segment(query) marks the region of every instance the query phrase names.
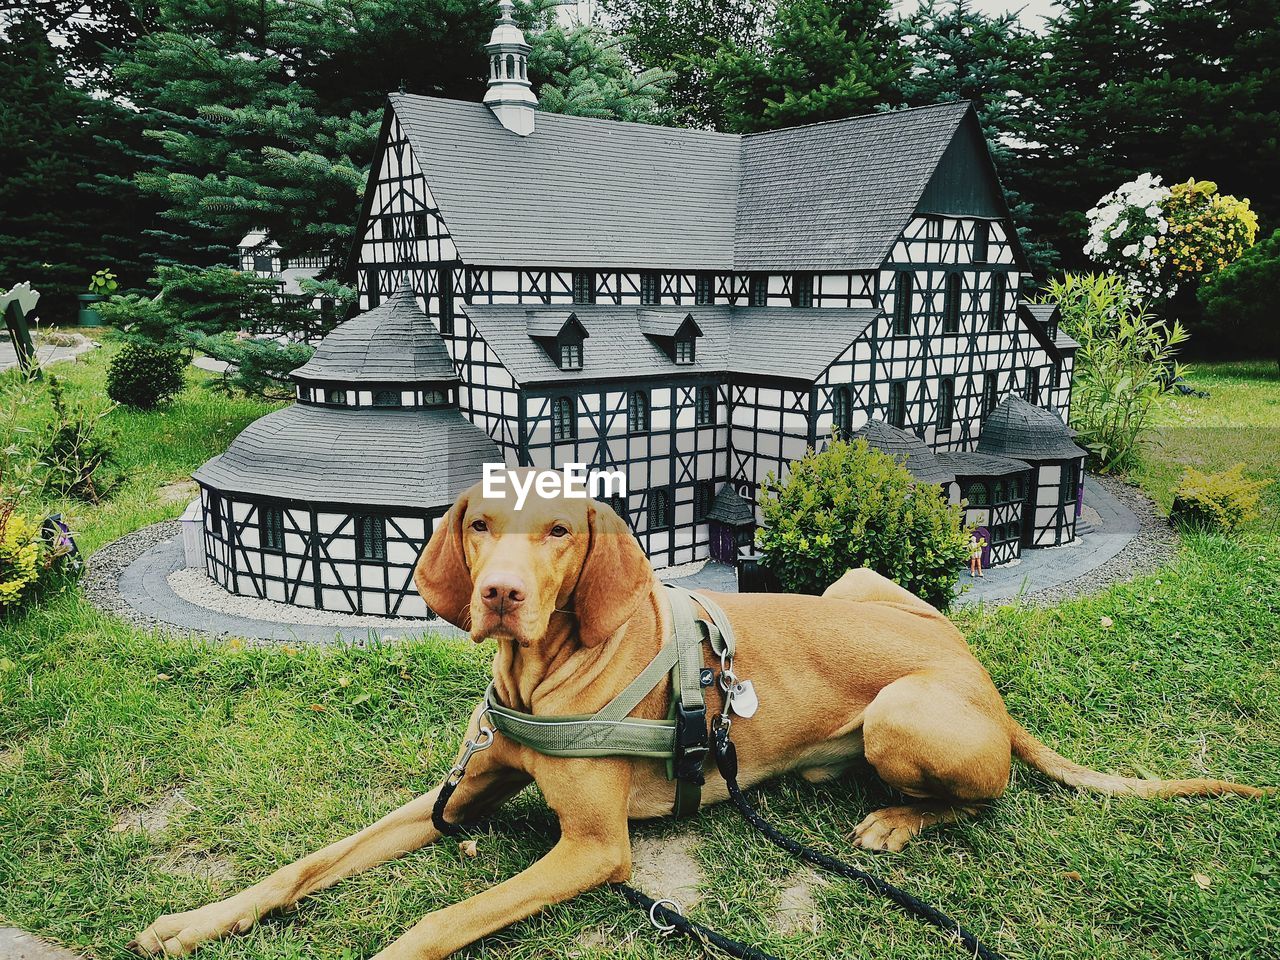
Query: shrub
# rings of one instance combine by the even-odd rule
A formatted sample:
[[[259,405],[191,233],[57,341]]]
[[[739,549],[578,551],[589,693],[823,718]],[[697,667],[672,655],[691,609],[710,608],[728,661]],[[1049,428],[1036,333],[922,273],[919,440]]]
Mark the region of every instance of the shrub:
[[[1089,451],[1091,466],[1103,473],[1131,467],[1157,402],[1172,389],[1172,382],[1185,372],[1173,358],[1188,336],[1180,323],[1166,324],[1149,313],[1144,302],[1129,290],[1124,279],[1115,275],[1069,274],[1047,286],[1046,300],[1060,304],[1063,328],[1080,343],[1073,372],[1071,425],[1079,434],[1079,442]]]
[[[39,578],[42,544],[39,527],[26,519],[10,507],[0,505],[0,614],[9,612],[17,608]]]
[[[758,535],[765,566],[773,572],[786,590],[818,594],[852,567],[870,567],[938,607],[948,606],[969,553],[968,538],[959,506],[946,503],[935,486],[916,482],[904,466],[891,456],[869,448],[865,440],[851,442],[835,440],[822,452],[809,451],[803,459],[792,464],[789,477],[783,482],[770,474],[762,488],[762,509],[766,525]]]
[[[106,388],[108,396],[114,401],[142,410],[149,410],[179,394],[185,385],[184,373],[187,362],[186,352],[169,348],[156,347],[142,342],[132,341],[126,343],[119,353],[113,358],[108,369]]]
[[[1216,529],[1228,533],[1233,532],[1247,521],[1257,516],[1257,507],[1261,492],[1267,485],[1267,481],[1256,481],[1245,478],[1243,474],[1244,465],[1240,463],[1225,471],[1206,474],[1188,466],[1175,490],[1170,515],[1172,519],[1181,524],[1200,529]]]
[[[1276,291],[1280,289],[1280,230],[1276,230],[1271,236],[1250,249],[1238,260],[1210,278],[1199,290],[1199,299],[1204,308],[1206,319],[1216,332],[1229,336],[1251,352],[1263,352],[1273,358],[1280,367],[1280,323],[1275,304]]]
[[[113,437],[103,428],[103,421],[110,409],[97,410],[65,400],[60,380],[50,376],[48,385],[53,416],[38,438],[36,462],[44,492],[57,496],[69,496],[95,503],[113,488],[119,479],[114,470]]]

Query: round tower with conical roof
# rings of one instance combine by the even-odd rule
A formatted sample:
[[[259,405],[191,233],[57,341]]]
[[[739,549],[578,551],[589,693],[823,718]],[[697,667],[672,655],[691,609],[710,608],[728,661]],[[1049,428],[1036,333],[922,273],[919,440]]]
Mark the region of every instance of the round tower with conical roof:
[[[461,415],[457,402],[459,377],[438,330],[423,313],[412,290],[405,286],[382,304],[341,324],[320,343],[312,359],[293,373],[298,402],[253,422],[223,452],[194,473],[200,484],[207,574],[232,593],[338,612],[393,616],[431,616],[413,584],[413,568],[435,525],[462,491],[480,479],[484,462],[504,461],[496,443]]]

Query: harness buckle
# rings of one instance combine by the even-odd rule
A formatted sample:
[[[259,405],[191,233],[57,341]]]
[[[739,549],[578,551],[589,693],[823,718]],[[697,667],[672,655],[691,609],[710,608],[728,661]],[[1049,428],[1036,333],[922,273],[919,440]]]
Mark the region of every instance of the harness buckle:
[[[705,706],[690,708],[680,703],[677,709],[675,720],[675,740],[674,775],[678,779],[701,785],[705,782],[702,767],[709,750]]]

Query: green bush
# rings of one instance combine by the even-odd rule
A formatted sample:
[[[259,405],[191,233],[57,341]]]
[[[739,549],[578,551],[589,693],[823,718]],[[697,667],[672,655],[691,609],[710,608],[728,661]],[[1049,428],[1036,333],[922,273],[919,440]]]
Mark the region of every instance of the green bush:
[[[40,537],[39,525],[31,522],[13,509],[13,505],[0,502],[0,614],[10,612],[19,606],[39,579],[42,566],[43,543]]]
[[[1244,464],[1237,464],[1228,470],[1206,474],[1188,466],[1175,489],[1170,515],[1175,522],[1194,528],[1232,533],[1247,521],[1256,517],[1261,491],[1268,485],[1267,481],[1256,481],[1245,478],[1243,474]]]
[[[97,504],[119,481],[119,474],[114,468],[113,435],[104,428],[103,421],[110,409],[96,410],[84,405],[68,402],[64,398],[61,384],[56,377],[48,377],[48,386],[53,416],[40,433],[36,443],[36,467],[44,494],[60,497],[70,496]]]
[[[180,393],[185,386],[186,352],[177,349],[157,347],[138,341],[128,341],[112,360],[108,368],[106,387],[108,396],[116,402],[142,410],[150,410]]]
[[[1122,277],[1104,274],[1068,274],[1046,287],[1046,301],[1060,304],[1062,326],[1080,345],[1074,364],[1070,425],[1079,433],[1079,443],[1089,451],[1091,465],[1100,472],[1123,471],[1132,466],[1156,405],[1183,371],[1174,357],[1188,336],[1179,322],[1169,325],[1149,313],[1144,302],[1129,291]]]
[[[1201,287],[1198,295],[1205,312],[1205,319],[1212,331],[1233,341],[1235,346],[1252,354],[1262,353],[1273,358],[1280,367],[1280,323],[1275,304],[1276,291],[1280,289],[1280,229],[1245,252],[1242,257],[1208,279]]]
[[[865,440],[851,442],[835,440],[822,452],[809,451],[803,459],[792,464],[789,478],[780,482],[771,473],[762,487],[762,510],[766,526],[757,535],[764,563],[787,591],[819,593],[851,568],[870,567],[941,609],[949,605],[970,549],[960,507],[946,503],[936,486],[918,483],[894,457],[869,448]]]

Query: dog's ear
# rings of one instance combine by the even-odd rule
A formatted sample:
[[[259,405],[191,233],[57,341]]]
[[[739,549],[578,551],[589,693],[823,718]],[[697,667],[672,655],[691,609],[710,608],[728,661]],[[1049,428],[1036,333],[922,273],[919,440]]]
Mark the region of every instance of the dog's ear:
[[[463,493],[440,521],[422,553],[415,568],[414,579],[416,587],[430,609],[444,620],[464,629],[470,628],[470,605],[473,583],[463,550],[462,535],[462,522],[468,507],[470,491]]]
[[[629,620],[652,587],[652,567],[630,529],[610,508],[592,501],[589,505],[590,544],[575,588],[573,602],[578,621],[580,642],[587,647],[597,646],[615,633]]]

